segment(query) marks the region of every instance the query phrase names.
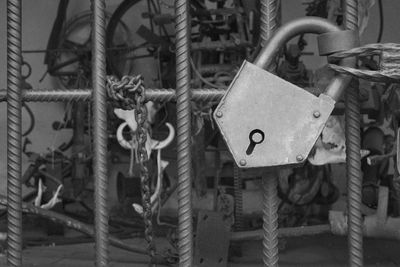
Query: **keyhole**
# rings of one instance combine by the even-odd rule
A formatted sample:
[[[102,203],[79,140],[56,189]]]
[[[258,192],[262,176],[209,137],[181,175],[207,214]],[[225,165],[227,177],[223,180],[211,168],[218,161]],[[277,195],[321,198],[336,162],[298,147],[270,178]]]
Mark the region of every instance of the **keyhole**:
[[[251,131],[249,135],[249,139],[250,143],[246,151],[247,156],[248,155],[252,154],[256,145],[261,143],[264,141],[265,137],[265,135],[263,131],[259,129],[255,129]]]

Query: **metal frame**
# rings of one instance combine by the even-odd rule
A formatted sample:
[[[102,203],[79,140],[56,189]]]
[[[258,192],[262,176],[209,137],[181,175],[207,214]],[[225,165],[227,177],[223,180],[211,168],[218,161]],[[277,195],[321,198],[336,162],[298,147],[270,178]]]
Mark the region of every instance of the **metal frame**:
[[[8,247],[7,262],[9,266],[22,266],[22,210],[21,187],[21,101],[49,102],[54,101],[93,101],[94,120],[95,174],[95,216],[96,266],[109,266],[108,250],[109,242],[107,203],[107,188],[106,129],[105,52],[105,0],[92,0],[93,22],[93,44],[92,75],[93,93],[90,89],[74,90],[33,90],[21,91],[21,4],[22,0],[7,0],[7,91],[0,91],[0,101],[7,101],[7,136],[8,146],[7,150],[8,198],[7,206],[8,210]],[[193,239],[191,193],[191,161],[190,146],[191,128],[190,117],[191,113],[190,101],[218,101],[224,94],[225,90],[213,89],[191,89],[189,56],[190,50],[190,31],[189,0],[175,0],[176,24],[176,57],[177,89],[146,89],[146,100],[169,101],[177,99],[178,130],[177,128],[178,164],[179,231],[179,266],[192,266],[193,258]],[[359,124],[358,120],[359,108],[357,95],[348,96],[346,101],[348,113],[347,128],[348,153],[349,207],[349,265],[354,266],[362,266],[362,236],[360,204],[361,200],[359,153]],[[277,266],[278,260],[277,238],[278,230],[276,221],[277,215],[276,174],[272,173],[272,177],[264,177],[264,216],[263,261],[266,266]],[[276,19],[278,14],[277,0],[261,0],[261,22],[262,43],[268,40],[277,27]],[[357,0],[346,0],[346,24],[348,29],[355,29],[357,24]]]

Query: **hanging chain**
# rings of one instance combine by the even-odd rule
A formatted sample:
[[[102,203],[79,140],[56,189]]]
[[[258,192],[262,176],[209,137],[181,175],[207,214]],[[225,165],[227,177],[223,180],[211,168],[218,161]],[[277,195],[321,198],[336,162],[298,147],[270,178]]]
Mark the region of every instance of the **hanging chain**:
[[[107,82],[108,83],[107,92],[116,107],[128,110],[135,109],[135,120],[137,121],[138,127],[136,133],[136,137],[138,145],[137,152],[138,159],[140,166],[141,187],[142,195],[142,204],[144,211],[143,215],[145,227],[145,238],[148,244],[148,252],[151,258],[153,259],[155,255],[155,248],[153,240],[152,212],[151,207],[151,197],[149,172],[147,166],[148,156],[146,148],[147,135],[148,133],[146,128],[147,110],[145,104],[145,89],[142,76],[138,75],[139,76],[124,76],[120,81],[114,77],[108,77]]]
[[[114,76],[107,76],[107,92],[108,96],[111,100],[114,107],[120,108],[126,110],[131,110],[136,109],[137,104],[135,96],[137,95],[139,90],[142,90],[144,93],[143,79],[141,75],[135,76],[123,76],[120,81]]]

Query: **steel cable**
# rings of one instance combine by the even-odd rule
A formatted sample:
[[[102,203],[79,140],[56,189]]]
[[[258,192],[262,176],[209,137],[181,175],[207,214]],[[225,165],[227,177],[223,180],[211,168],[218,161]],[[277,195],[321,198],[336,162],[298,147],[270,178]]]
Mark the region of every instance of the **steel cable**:
[[[400,44],[390,43],[381,44],[369,44],[359,47],[336,53],[329,56],[332,60],[337,60],[355,56],[364,57],[379,56],[379,70],[374,71],[335,65],[336,64],[331,64],[328,66],[337,72],[353,76],[370,81],[396,83],[400,83],[400,73],[399,69],[400,63],[400,59],[399,55],[400,49]]]

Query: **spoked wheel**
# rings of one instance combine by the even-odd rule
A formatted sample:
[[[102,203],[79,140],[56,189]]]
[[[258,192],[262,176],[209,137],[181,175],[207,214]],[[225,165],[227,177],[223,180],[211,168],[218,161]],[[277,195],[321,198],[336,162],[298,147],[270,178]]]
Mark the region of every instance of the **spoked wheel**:
[[[147,9],[146,1],[136,0],[124,0],[117,8],[112,15],[107,26],[106,33],[107,63],[108,73],[121,77],[124,75],[130,74],[134,65],[134,60],[139,57],[142,57],[146,51],[144,49],[146,45],[146,41],[136,33],[141,25],[134,23],[138,17],[142,17],[143,11]],[[121,37],[119,26],[122,22],[123,25],[128,25],[127,30],[131,33],[133,38],[128,41]]]
[[[51,52],[55,54],[55,59],[53,64],[47,69],[52,76],[56,76],[65,88],[86,88],[90,85],[92,52],[91,47],[91,35],[92,31],[91,24],[91,12],[87,11],[77,15],[68,21],[63,28],[57,49]],[[115,28],[115,32],[116,40],[119,40],[119,45],[123,44],[128,45],[130,42],[131,37],[128,28],[122,23],[117,21]],[[106,15],[107,20],[109,20],[111,16],[110,15]],[[110,43],[110,48],[114,47],[114,44]]]

